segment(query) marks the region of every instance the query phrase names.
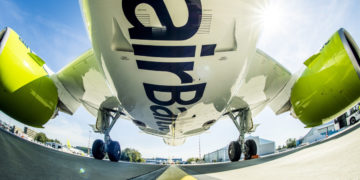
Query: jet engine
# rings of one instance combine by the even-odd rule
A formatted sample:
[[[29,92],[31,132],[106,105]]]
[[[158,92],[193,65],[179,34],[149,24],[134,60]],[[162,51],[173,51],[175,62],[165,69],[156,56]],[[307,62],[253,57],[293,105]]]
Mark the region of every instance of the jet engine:
[[[291,92],[292,113],[304,123],[308,127],[313,127],[322,124],[335,118],[342,114],[347,110],[359,102],[360,92],[360,52],[358,47],[353,39],[345,29],[341,29],[337,31],[323,47],[318,54],[314,55],[305,61],[306,68],[294,85]]]
[[[28,48],[16,32],[9,28],[6,28],[0,32],[0,110],[15,119],[25,124],[36,127],[41,127],[52,117],[57,113],[58,95],[56,86],[50,78],[46,68],[45,62]]]

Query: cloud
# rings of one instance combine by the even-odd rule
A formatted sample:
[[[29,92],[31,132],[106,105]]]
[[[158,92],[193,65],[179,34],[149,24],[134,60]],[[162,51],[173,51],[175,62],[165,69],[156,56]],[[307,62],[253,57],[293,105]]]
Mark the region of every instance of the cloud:
[[[56,22],[45,18],[41,16],[37,16],[32,20],[37,24],[37,27],[31,28],[32,35],[34,35],[38,41],[36,45],[37,51],[40,56],[44,57],[50,66],[54,71],[58,71],[67,64],[74,60],[84,52],[91,47],[90,41],[84,28],[80,29],[72,27],[66,24]],[[39,31],[38,26],[42,27],[42,31]],[[48,35],[44,35],[45,32]],[[78,22],[81,24],[83,22]]]
[[[50,14],[41,13],[43,7],[33,7],[29,4],[26,9],[20,5],[8,0],[2,0],[0,3],[0,10],[1,14],[0,19],[0,26],[8,26],[14,29],[30,47],[35,52],[42,58],[44,59],[48,66],[56,72],[82,54],[82,53],[91,48],[91,44],[82,21],[81,18],[73,18],[75,19],[64,18],[56,13]],[[70,12],[67,15],[81,16],[80,9],[78,11]],[[29,12],[28,8],[31,9],[35,9],[34,12]],[[78,5],[76,2],[71,5]]]
[[[24,21],[24,18],[22,17],[26,16],[26,14],[23,10],[22,12],[19,7],[11,1],[9,0],[3,0],[1,1],[0,2],[0,12],[2,12],[0,18],[0,23],[1,23],[7,18],[11,18],[17,21],[22,22]]]
[[[42,129],[37,130],[43,132],[48,136],[46,137],[48,137],[52,139],[57,139],[61,141],[64,145],[69,139],[69,141],[73,146],[78,145],[85,146],[87,147],[89,139],[88,140],[89,135],[89,131],[83,126],[76,122],[66,119],[62,118],[58,118],[48,122],[44,127],[46,128]]]
[[[292,72],[296,72],[301,67],[303,62],[308,58],[319,51],[322,46],[330,37],[334,33],[341,27],[344,26],[344,19],[349,16],[350,13],[351,1],[301,1],[273,0],[272,2],[276,4],[282,12],[278,25],[280,27],[273,27],[275,30],[264,29],[258,43],[258,47],[266,52],[271,56],[277,60]]]
[[[19,122],[8,116],[2,112],[0,110],[0,120],[23,129],[26,126],[36,131],[37,132],[44,132],[48,138],[61,140],[60,141],[64,144],[66,144],[67,140],[69,140],[72,146],[77,146],[79,145],[87,147],[88,146],[89,136],[89,132],[90,128],[86,128],[86,124],[84,124],[80,121],[75,121],[62,117],[54,119],[50,119],[47,124],[44,125],[44,128],[38,128],[30,127]],[[93,140],[93,132],[91,135],[90,144]]]

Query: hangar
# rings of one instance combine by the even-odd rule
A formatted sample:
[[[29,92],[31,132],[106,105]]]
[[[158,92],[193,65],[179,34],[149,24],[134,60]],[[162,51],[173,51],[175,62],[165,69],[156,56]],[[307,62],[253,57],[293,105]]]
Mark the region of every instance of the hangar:
[[[257,148],[257,154],[261,156],[262,156],[275,153],[275,142],[270,140],[263,139],[258,136],[249,136],[245,138],[245,140],[252,139],[256,142]],[[209,163],[214,162],[223,162],[230,161],[228,155],[228,146],[226,146],[222,148],[210,153],[204,155],[204,158],[205,162]],[[243,158],[243,157],[244,156],[240,157]]]

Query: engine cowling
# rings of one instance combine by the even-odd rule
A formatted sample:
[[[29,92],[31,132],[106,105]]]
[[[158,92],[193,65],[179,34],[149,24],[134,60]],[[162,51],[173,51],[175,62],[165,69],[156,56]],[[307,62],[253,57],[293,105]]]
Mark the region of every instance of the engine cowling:
[[[292,89],[291,96],[292,112],[308,127],[313,127],[322,124],[335,118],[342,114],[347,110],[358,103],[360,99],[360,52],[358,47],[355,42],[347,31],[343,29],[341,29],[335,33],[319,52],[311,57],[304,63],[307,67],[306,68],[300,77],[295,83]]]
[[[9,28],[5,28],[0,34],[0,110],[15,119],[25,124],[36,127],[41,127],[55,114],[58,101],[58,95],[56,86],[49,77],[48,73],[44,68],[45,62],[31,51],[23,42],[20,38],[18,34]]]

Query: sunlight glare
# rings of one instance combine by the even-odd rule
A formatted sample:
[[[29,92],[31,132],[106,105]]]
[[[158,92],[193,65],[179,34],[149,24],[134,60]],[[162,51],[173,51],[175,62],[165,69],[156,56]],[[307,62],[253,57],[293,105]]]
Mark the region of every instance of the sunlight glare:
[[[265,32],[266,31],[275,31],[281,29],[282,24],[283,26],[284,14],[284,9],[277,3],[272,3],[270,2],[265,8],[262,15],[262,19]]]

